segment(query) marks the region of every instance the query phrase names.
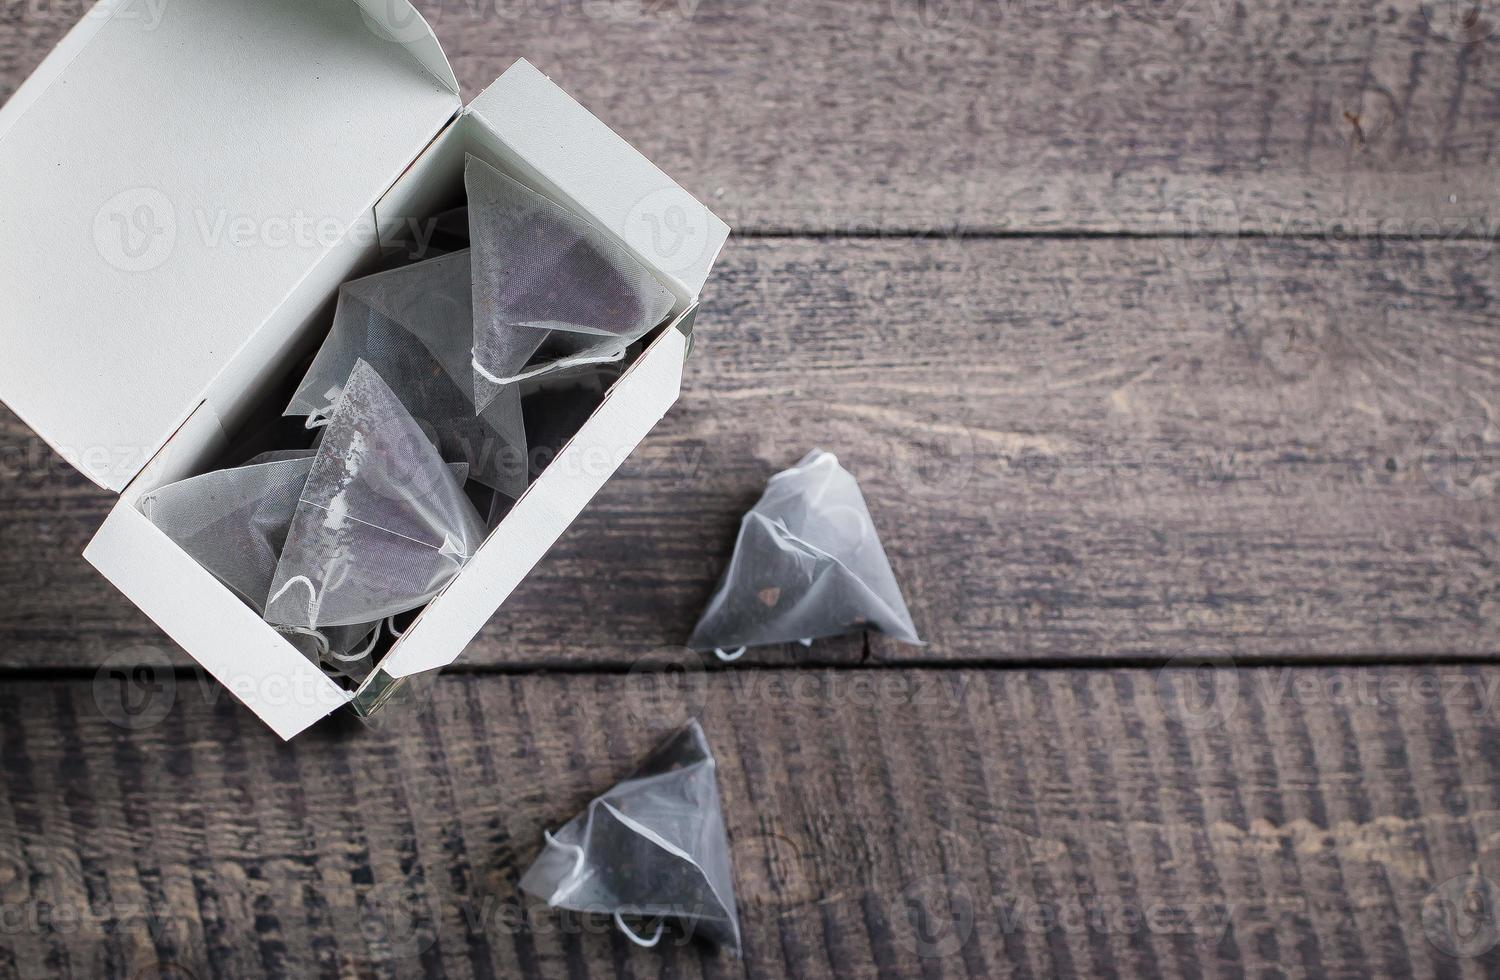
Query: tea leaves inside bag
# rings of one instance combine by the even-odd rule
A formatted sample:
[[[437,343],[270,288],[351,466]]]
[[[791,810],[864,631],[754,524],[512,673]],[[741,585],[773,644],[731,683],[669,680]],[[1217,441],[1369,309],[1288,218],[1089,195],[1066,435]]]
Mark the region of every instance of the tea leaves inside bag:
[[[515,499],[527,486],[527,446],[518,387],[498,386],[482,409],[475,406],[472,384],[473,323],[470,255],[466,250],[354,280],[341,287],[333,326],[284,414],[309,416],[317,425],[331,413],[357,361],[364,360],[380,374],[447,459],[467,461],[472,479]]]
[[[667,317],[675,297],[624,247],[577,214],[500,172],[480,158],[468,156],[465,169],[473,268],[473,380],[476,405],[485,406],[509,383],[579,364],[608,362],[622,358],[627,348]]]
[[[273,623],[314,628],[376,620],[423,605],[451,579],[484,540],[485,526],[439,452],[378,373],[360,360],[344,385],[305,485],[271,585],[266,617]]]

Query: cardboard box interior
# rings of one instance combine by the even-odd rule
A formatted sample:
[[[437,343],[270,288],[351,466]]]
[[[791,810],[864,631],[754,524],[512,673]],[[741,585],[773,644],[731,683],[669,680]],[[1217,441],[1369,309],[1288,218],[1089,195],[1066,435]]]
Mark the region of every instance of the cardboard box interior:
[[[465,108],[437,38],[407,0],[266,0],[253,4],[182,0],[149,24],[134,20],[127,6],[101,0],[0,110],[0,165],[12,186],[0,199],[0,230],[14,233],[0,252],[0,279],[12,308],[0,328],[13,355],[0,366],[0,397],[87,477],[121,495],[84,556],[176,642],[285,738],[343,704],[372,709],[400,679],[450,664],[676,398],[699,292],[728,234],[728,227],[529,63],[517,62]],[[547,465],[458,576],[419,614],[360,693],[334,682],[144,517],[136,502],[151,489],[226,465],[231,444],[281,412],[299,370],[328,332],[340,284],[376,269],[383,249],[419,221],[461,201],[464,153],[474,153],[609,233],[656,274],[676,298],[669,323],[654,332],[572,439]],[[338,229],[331,238],[277,245],[266,229],[308,216]],[[248,242],[221,231],[241,220],[253,225]]]
[[[236,402],[224,406],[224,420],[205,402],[122,494],[121,507],[135,509],[142,494],[169,483],[244,461],[246,437],[279,420],[290,393],[331,326],[339,284],[391,265],[392,254],[419,250],[424,236],[412,230],[427,227],[436,214],[464,203],[463,168],[466,153],[473,153],[556,201],[556,192],[496,151],[494,137],[483,121],[464,113],[425,151],[376,209],[387,216],[378,240],[362,247],[334,251],[320,271],[320,283],[336,281],[326,295],[304,299],[300,305],[310,309],[289,332],[290,338],[275,358],[239,369],[254,382],[243,385]],[[223,614],[226,635],[208,642],[218,647],[248,629],[243,615],[222,612],[227,603],[253,613],[229,590],[189,558],[194,568],[178,581],[183,590]],[[135,529],[135,550],[167,565],[187,556],[170,540],[148,523]],[[272,643],[280,648],[274,661],[286,663],[285,652],[302,657],[280,634],[259,622],[249,628],[259,646]],[[663,325],[634,347],[625,363],[605,370],[605,374],[627,375],[632,364],[669,326]],[[358,704],[374,709],[385,702],[393,678],[388,674],[370,684],[369,697]],[[533,457],[539,476],[552,464],[570,465],[564,446]],[[511,511],[492,532],[489,539],[516,533],[506,523],[527,521],[525,511]],[[243,692],[266,678],[247,678],[237,671],[223,679],[232,690]],[[559,385],[555,379],[522,383],[527,396]],[[676,321],[690,304],[681,287],[666,283],[680,299],[670,321]],[[333,677],[331,681],[353,699],[360,691],[347,678]],[[382,656],[387,659],[413,633],[410,628]],[[325,690],[316,702],[337,708],[338,700]],[[620,460],[606,457],[611,473]],[[253,348],[247,348],[239,357],[250,357]]]

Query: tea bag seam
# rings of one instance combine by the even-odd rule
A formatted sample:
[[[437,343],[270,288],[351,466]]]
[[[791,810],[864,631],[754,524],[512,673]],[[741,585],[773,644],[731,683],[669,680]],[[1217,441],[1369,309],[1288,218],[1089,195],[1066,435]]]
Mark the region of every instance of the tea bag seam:
[[[316,643],[316,652],[319,657],[332,656],[331,646],[326,636],[319,630],[292,625],[278,625],[274,627],[278,632],[309,637]]]
[[[444,545],[435,546],[382,526],[362,520],[350,514],[344,513],[342,518],[402,539],[437,552],[446,556],[455,552],[447,547],[452,541],[451,535],[444,535]],[[334,513],[317,502],[299,498],[299,502],[305,503],[326,513]],[[465,560],[472,556],[462,555]],[[455,562],[462,567],[464,562]]]
[[[624,813],[601,797],[597,802],[606,808],[625,826],[693,867],[718,902],[721,909],[729,909],[728,905],[701,864],[680,847],[667,840],[654,830]],[[710,919],[717,920],[718,917],[706,916],[696,912],[675,912],[671,913],[680,918]],[[693,766],[703,765],[704,759]],[[716,767],[709,766],[710,772]]]
[[[416,331],[406,326],[405,311],[397,309],[384,302],[385,294],[372,287],[373,281],[386,277],[396,278],[418,266],[439,264],[447,262],[466,270],[472,267],[472,249],[467,248],[416,264],[387,270],[356,280],[348,285],[348,292],[351,297],[364,305],[367,309],[404,329],[460,389],[472,382],[471,378],[454,377],[441,350],[433,348],[430,336],[424,331]],[[472,331],[473,310],[469,309],[469,317]]]
[[[622,823],[630,829],[646,837],[649,841],[666,850],[674,856],[687,861],[697,867],[697,862],[683,849],[667,840],[654,830],[622,812],[606,800],[602,798],[597,801],[608,810]]]

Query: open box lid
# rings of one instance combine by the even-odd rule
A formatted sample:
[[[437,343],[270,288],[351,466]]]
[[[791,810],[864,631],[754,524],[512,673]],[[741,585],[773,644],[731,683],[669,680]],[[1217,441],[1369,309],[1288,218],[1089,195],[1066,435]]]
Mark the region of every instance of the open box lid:
[[[122,490],[199,404],[212,383],[278,305],[336,243],[368,230],[374,203],[461,107],[456,81],[428,24],[403,0],[174,0],[166,4],[105,0],[92,9],[0,111],[0,347],[0,399],[90,479],[107,489]]]

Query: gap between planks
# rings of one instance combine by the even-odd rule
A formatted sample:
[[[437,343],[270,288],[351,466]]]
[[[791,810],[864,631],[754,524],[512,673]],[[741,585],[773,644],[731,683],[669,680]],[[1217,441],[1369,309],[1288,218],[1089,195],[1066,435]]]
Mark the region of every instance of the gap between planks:
[[[884,227],[872,226],[848,228],[805,226],[733,228],[730,239],[785,241],[892,240],[973,240],[1104,241],[1121,240],[1166,241],[1189,240],[1244,240],[1266,242],[1340,242],[1378,241],[1389,243],[1420,243],[1425,242],[1491,245],[1496,236],[1468,232],[1438,233],[1345,233],[1334,226],[1322,233],[1270,232],[1256,229],[1228,232],[1206,231],[1140,231],[1128,229],[1096,230],[1081,228],[1040,229],[1018,229],[984,225],[956,225],[925,228],[911,226]]]
[[[1008,673],[1063,671],[1145,672],[1171,669],[1293,669],[1301,671],[1353,668],[1446,668],[1500,664],[1500,652],[1492,654],[1463,654],[1435,657],[1415,655],[1380,655],[1333,657],[1327,659],[1287,658],[1259,658],[1241,663],[1222,657],[1124,657],[1120,658],[1058,657],[998,661],[980,658],[933,660],[870,659],[852,662],[817,658],[794,662],[746,662],[720,666],[705,658],[703,673],[818,671],[838,670],[901,673],[937,673],[960,672]],[[593,662],[561,663],[545,666],[492,664],[459,664],[441,669],[441,676],[525,678],[568,677],[618,677],[665,670],[643,671],[637,659],[627,663],[609,664]],[[65,683],[94,678],[104,668],[11,666],[0,668],[0,683]],[[175,679],[190,679],[204,673],[199,667],[175,665],[170,672]]]

